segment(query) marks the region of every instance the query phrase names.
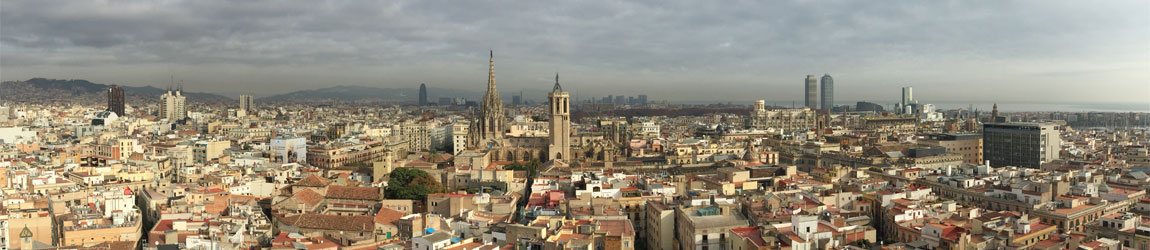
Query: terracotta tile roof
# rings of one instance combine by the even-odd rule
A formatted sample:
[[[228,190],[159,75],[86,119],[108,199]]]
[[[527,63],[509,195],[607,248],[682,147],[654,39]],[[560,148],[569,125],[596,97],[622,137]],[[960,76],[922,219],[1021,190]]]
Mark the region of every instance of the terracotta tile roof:
[[[605,233],[609,236],[635,237],[635,232],[633,226],[628,220],[597,220],[598,227],[597,231]]]
[[[739,237],[744,238],[749,240],[757,247],[766,247],[767,245],[766,241],[763,238],[758,228],[756,227],[736,227],[729,230]]]
[[[304,229],[337,230],[338,231],[370,231],[374,230],[374,218],[371,216],[346,216],[340,215],[312,214],[304,214],[299,216],[298,220],[295,221],[294,226]]]
[[[374,219],[375,223],[382,224],[393,225],[393,222],[402,218],[406,213],[400,211],[385,207],[384,207],[375,215]]]
[[[323,195],[309,189],[302,189],[304,190],[297,191],[293,193],[292,198],[298,202],[305,204],[310,207],[313,207],[319,204],[323,199]]]
[[[313,174],[302,179],[294,184],[295,186],[314,187],[324,187],[328,185],[329,181],[322,178],[317,175]]]
[[[335,199],[367,200],[371,200],[378,201],[383,199],[379,188],[373,187],[353,187],[333,185],[328,187],[325,197]]]

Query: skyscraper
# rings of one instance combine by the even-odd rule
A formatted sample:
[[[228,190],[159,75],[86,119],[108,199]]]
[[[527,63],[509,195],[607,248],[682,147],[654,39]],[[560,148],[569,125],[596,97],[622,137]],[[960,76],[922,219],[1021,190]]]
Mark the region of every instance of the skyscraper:
[[[913,98],[912,87],[907,86],[909,87],[903,87],[902,90],[902,96],[901,103],[905,106],[910,104],[913,102]]]
[[[115,113],[119,116],[125,116],[125,106],[124,93],[123,88],[117,85],[113,85],[108,89],[107,102],[107,110]]]
[[[825,74],[821,78],[821,85],[820,108],[825,110],[829,112],[833,111],[834,103],[834,87],[833,78],[829,74]]]
[[[245,116],[248,115],[253,114],[254,108],[254,97],[251,95],[240,95],[239,98],[240,103],[239,106],[239,110],[242,111]]]
[[[505,117],[502,100],[496,88],[493,55],[492,50],[489,59],[489,73],[487,89],[481,104],[480,111],[474,119],[469,130],[469,143],[471,148],[485,148],[489,146],[494,146],[502,141],[504,130]]]
[[[902,96],[901,100],[899,104],[897,113],[907,114],[911,114],[914,112],[912,106],[914,100],[913,98],[912,87],[902,87]]]
[[[168,89],[161,97],[160,117],[166,119],[173,124],[183,120],[187,117],[186,108],[186,97],[182,95],[182,83],[180,87],[174,90],[170,87]]]
[[[570,97],[568,92],[563,91],[559,83],[557,73],[553,91],[548,94],[551,117],[550,124],[550,143],[548,151],[548,160],[568,160],[572,158],[570,154],[570,136],[571,130],[569,105],[570,103]]]
[[[428,95],[427,88],[425,83],[421,83],[419,88],[419,92],[418,101],[419,106],[427,106],[428,104]]]
[[[805,107],[813,109],[818,109],[817,97],[817,80],[815,75],[807,75],[805,81],[805,86],[804,90],[805,96],[805,101],[804,103]]]

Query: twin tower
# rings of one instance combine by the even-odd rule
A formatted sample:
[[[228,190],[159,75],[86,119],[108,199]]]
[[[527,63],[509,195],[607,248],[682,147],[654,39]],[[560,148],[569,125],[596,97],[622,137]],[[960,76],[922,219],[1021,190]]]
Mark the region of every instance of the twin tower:
[[[506,119],[501,98],[496,88],[496,83],[494,69],[493,50],[489,59],[489,73],[487,89],[483,99],[481,108],[471,124],[468,137],[469,147],[473,149],[492,149],[506,145],[504,138]],[[555,83],[552,90],[548,95],[551,118],[549,123],[550,133],[550,141],[547,151],[547,160],[561,160],[569,162],[573,158],[570,152],[571,144],[570,96],[568,92],[563,91],[556,74]]]

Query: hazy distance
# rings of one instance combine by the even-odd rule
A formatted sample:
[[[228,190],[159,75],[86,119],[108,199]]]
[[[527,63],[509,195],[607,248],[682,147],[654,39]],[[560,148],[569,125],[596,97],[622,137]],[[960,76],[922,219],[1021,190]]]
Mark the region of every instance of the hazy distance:
[[[915,98],[927,102],[1148,102],[1150,86],[1150,1],[897,1],[878,3],[863,1],[652,1],[636,3],[605,1],[127,1],[5,0],[0,9],[0,72],[1,80],[23,80],[35,77],[87,79],[97,83],[164,86],[171,76],[184,80],[189,90],[226,94],[242,92],[261,96],[340,85],[416,88],[420,82],[436,87],[482,91],[486,81],[488,49],[495,51],[497,81],[501,90],[548,89],[557,71],[565,88],[582,97],[646,94],[657,100],[768,100],[781,104],[800,99],[804,75],[829,73],[835,77],[836,100],[868,100],[889,104],[898,98],[899,86],[915,86]]]

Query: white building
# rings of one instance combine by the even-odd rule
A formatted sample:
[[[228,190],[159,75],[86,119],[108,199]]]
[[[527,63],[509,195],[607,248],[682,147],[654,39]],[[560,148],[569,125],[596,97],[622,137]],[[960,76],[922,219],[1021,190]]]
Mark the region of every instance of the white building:
[[[6,144],[25,143],[34,142],[38,141],[37,132],[31,130],[25,127],[8,127],[4,128],[0,128],[0,143]]]
[[[160,117],[166,119],[170,122],[174,122],[178,120],[182,120],[187,117],[186,102],[186,97],[182,95],[182,90],[169,90],[161,96]]]
[[[467,137],[469,128],[468,123],[464,122],[455,122],[447,125],[448,127],[444,129],[445,139],[448,140],[447,145],[449,145],[452,151],[453,155],[458,155],[466,149],[467,141]]]
[[[307,142],[305,138],[299,137],[291,138],[282,137],[278,138],[271,139],[271,153],[272,161],[278,163],[306,162],[307,148]]]

